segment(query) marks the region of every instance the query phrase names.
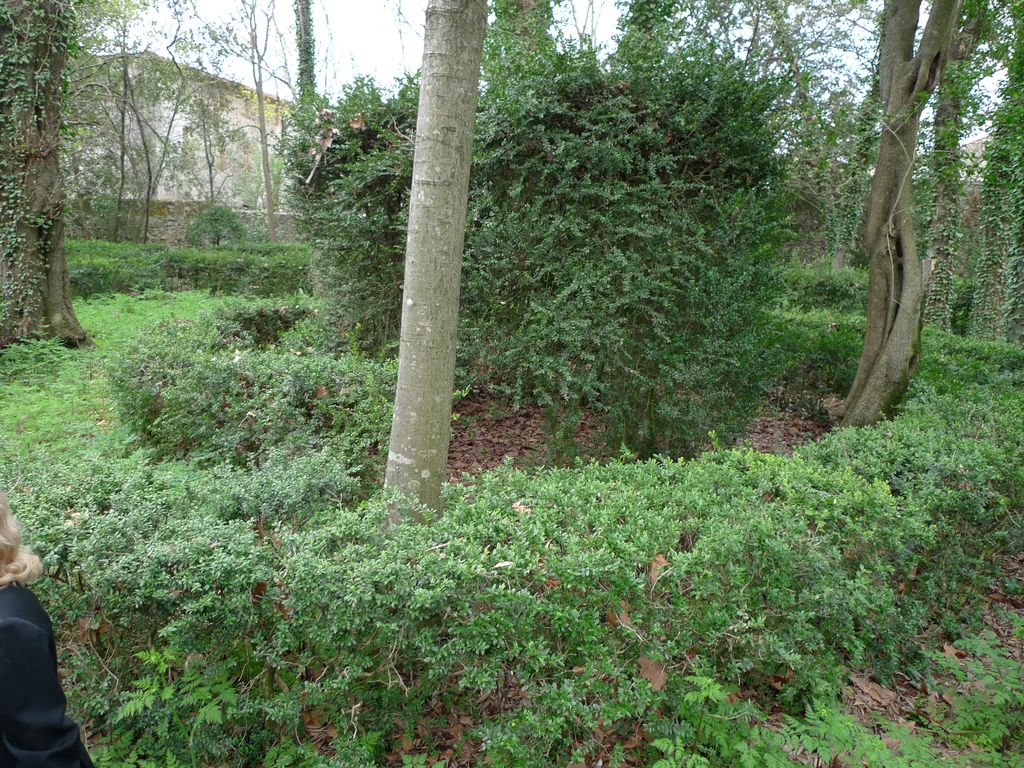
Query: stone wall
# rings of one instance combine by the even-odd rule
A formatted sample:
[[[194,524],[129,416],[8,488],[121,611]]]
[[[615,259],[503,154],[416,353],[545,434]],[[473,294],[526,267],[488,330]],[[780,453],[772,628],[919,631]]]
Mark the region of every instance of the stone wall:
[[[206,203],[190,202],[154,201],[150,206],[149,224],[147,242],[179,246],[188,245],[187,230],[190,223],[205,207]],[[73,238],[112,239],[113,233],[106,231],[110,223],[97,221],[97,216],[89,216],[88,206],[72,205],[66,223],[68,236]],[[295,214],[280,211],[277,215],[277,236],[279,243],[300,242]],[[236,209],[254,239],[265,239],[266,221],[262,211],[245,208]],[[135,213],[130,216],[131,222],[122,233],[122,239],[126,235],[128,240],[142,240],[141,213]]]

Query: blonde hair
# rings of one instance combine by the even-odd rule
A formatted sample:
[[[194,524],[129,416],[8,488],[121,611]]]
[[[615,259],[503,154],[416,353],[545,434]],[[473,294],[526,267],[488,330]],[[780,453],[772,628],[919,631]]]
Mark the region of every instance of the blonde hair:
[[[25,585],[38,577],[42,569],[40,560],[32,551],[22,545],[22,539],[19,525],[9,511],[6,495],[0,492],[0,588],[13,584]]]

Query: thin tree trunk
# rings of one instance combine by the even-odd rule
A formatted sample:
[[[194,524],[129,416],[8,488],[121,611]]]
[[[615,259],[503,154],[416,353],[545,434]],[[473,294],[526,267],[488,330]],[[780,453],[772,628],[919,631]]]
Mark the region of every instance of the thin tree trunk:
[[[0,290],[3,299],[0,314],[0,347],[34,335],[54,336],[71,345],[81,345],[88,340],[73,311],[64,243],[64,213],[65,193],[59,161],[60,121],[66,59],[73,10],[66,0],[37,0],[33,3],[8,0],[0,7],[0,45],[7,53],[24,52],[23,63],[15,64],[9,58],[0,71],[0,96],[5,104],[0,112],[0,248]]]
[[[148,242],[151,203],[153,194],[153,180],[154,176],[150,144],[146,134],[146,127],[135,99],[133,90],[131,94],[134,115],[139,133],[139,140],[144,156],[146,171],[146,182],[144,202],[141,239],[144,244]]]
[[[272,243],[277,241],[272,172],[269,150],[269,136],[267,126],[265,100],[262,76],[259,67],[254,65],[253,69],[256,83],[256,89],[258,113],[258,125],[261,153],[268,241]]]
[[[129,65],[124,36],[122,36],[121,74],[122,78],[121,100],[119,106],[119,116],[120,120],[119,133],[119,180],[118,193],[115,214],[115,222],[114,237],[115,241],[120,241],[122,237],[122,221],[127,177],[126,173],[127,145],[127,120],[129,76]]]
[[[839,412],[846,427],[875,423],[901,400],[918,365],[924,293],[922,266],[916,251],[912,217],[912,173],[921,111],[942,72],[959,10],[958,0],[935,0],[915,53],[921,0],[887,0],[879,68],[880,91],[884,108],[878,158],[859,231],[857,247],[866,256],[869,267],[869,290],[865,341],[854,383]]]
[[[214,205],[216,200],[216,186],[215,182],[216,174],[216,154],[210,121],[211,116],[204,105],[201,125],[203,136],[204,158],[207,171],[207,179],[209,191],[208,198],[208,202],[210,206]]]
[[[385,484],[433,509],[441,508],[441,486],[446,474],[454,377],[461,266],[464,243],[473,134],[487,12],[487,0],[430,0],[427,12],[406,253],[398,381]],[[396,510],[389,523],[401,522]]]

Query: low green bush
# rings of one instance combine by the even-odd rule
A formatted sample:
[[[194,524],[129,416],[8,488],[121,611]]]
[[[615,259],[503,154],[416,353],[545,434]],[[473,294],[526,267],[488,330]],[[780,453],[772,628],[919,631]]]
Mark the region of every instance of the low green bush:
[[[802,313],[791,311],[776,312],[771,362],[773,384],[777,390],[787,393],[814,395],[833,394],[844,395],[852,385],[860,352],[863,344],[864,320],[862,315],[847,315],[821,310]]]
[[[121,458],[96,453],[76,463],[47,461],[0,466],[0,480],[52,575],[39,586],[62,631],[71,698],[98,734],[109,763],[373,766],[404,741],[459,723],[468,747],[493,766],[529,768],[583,762],[608,740],[625,744],[643,727],[638,749],[649,762],[678,759],[703,731],[700,766],[735,766],[744,736],[727,748],[713,739],[740,715],[732,695],[799,714],[812,702],[836,695],[848,666],[870,668],[879,678],[925,666],[913,639],[932,621],[953,632],[968,617],[996,556],[1009,545],[1018,546],[1024,491],[1024,351],[928,331],[921,370],[899,415],[873,428],[842,430],[790,458],[722,450],[694,460],[591,465],[529,474],[504,468],[465,487],[449,487],[445,515],[383,535],[379,525],[395,499],[377,498],[351,505],[353,487],[329,441],[295,452],[311,433],[304,428],[263,448],[258,468],[237,466],[234,446],[277,429],[265,408],[286,399],[259,365],[289,377],[269,359],[260,333],[237,331],[264,325],[266,305],[236,315],[166,327],[152,338],[172,339],[186,365],[160,363],[172,391],[179,375],[201,379],[213,406],[189,398],[186,408],[203,438],[210,469],[173,461],[153,466],[148,451]],[[816,715],[783,733],[824,743],[851,724]],[[246,384],[245,406],[229,400],[230,418],[221,419],[221,383],[241,373]],[[240,421],[250,412],[264,428],[239,441]],[[286,322],[280,336],[302,335],[309,316]],[[183,432],[171,430],[158,445],[172,447]],[[137,388],[150,387],[162,374],[144,373]],[[224,367],[206,374],[206,359]]]
[[[318,322],[312,305],[280,305],[249,301],[194,320],[171,321],[142,336],[112,363],[108,372],[119,417],[158,458],[189,457],[205,465],[228,462],[241,466],[261,463],[270,450],[300,453],[326,449],[346,458],[347,464],[377,473],[366,465],[385,442],[389,425],[396,373],[395,364],[373,362],[357,354],[332,355],[306,345]]]
[[[68,243],[68,261],[73,297],[80,299],[99,294],[138,293],[148,290],[208,290],[212,292],[262,296],[283,295],[310,290],[308,271],[311,251],[305,246],[296,244],[267,246],[253,245],[236,248],[173,248],[161,245],[147,245],[71,239]]]
[[[250,238],[240,215],[232,208],[222,205],[211,205],[198,213],[188,224],[186,235],[188,242],[194,247],[231,245],[239,243]]]
[[[868,278],[866,270],[847,268],[836,270],[823,266],[811,267],[793,266],[786,269],[784,273],[785,292],[783,296],[784,303],[790,307],[802,310],[822,310],[847,314],[863,314],[865,310]]]

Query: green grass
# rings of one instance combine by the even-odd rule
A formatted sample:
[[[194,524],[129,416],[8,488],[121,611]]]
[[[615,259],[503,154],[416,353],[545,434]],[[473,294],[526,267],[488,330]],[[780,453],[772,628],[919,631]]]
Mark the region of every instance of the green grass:
[[[0,352],[0,462],[42,450],[70,457],[111,436],[115,422],[110,409],[110,392],[104,369],[106,359],[119,353],[127,341],[157,321],[190,316],[224,303],[226,299],[197,292],[171,293],[153,292],[135,296],[115,295],[76,302],[76,312],[94,346],[79,350],[67,349],[52,341],[41,341],[15,346]]]

